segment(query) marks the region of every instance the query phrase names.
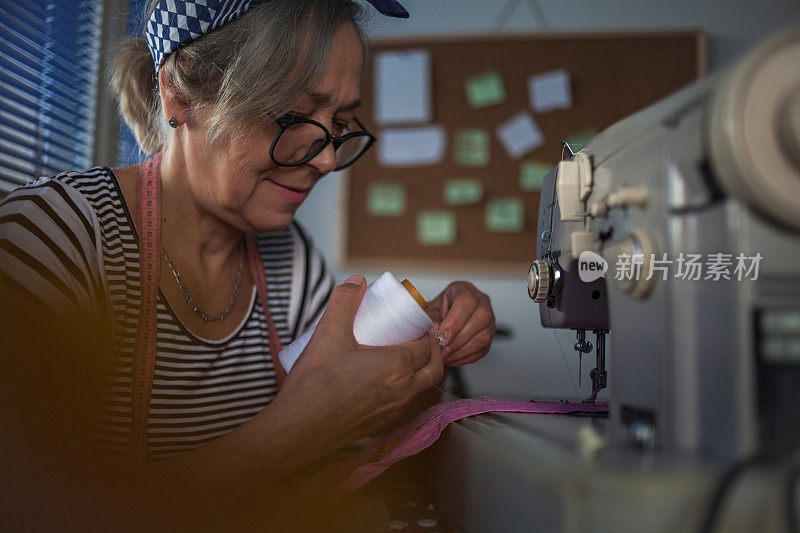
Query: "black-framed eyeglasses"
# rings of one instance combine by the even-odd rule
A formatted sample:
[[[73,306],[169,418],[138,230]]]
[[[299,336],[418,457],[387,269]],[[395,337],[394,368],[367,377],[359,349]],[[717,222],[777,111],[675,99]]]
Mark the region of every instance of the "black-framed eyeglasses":
[[[282,117],[274,118],[279,128],[271,143],[269,151],[271,159],[278,165],[288,167],[299,166],[310,161],[324,150],[329,143],[333,144],[336,161],[335,171],[345,168],[354,162],[369,149],[376,139],[363,125],[358,119],[354,117],[353,122],[361,130],[351,131],[352,123],[344,129],[342,135],[336,136],[329,132],[327,128],[320,123],[308,118],[288,115]]]

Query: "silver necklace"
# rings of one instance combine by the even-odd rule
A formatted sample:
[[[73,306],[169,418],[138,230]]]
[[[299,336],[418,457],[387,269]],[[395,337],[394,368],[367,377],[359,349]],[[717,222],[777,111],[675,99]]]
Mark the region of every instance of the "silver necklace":
[[[174,276],[183,295],[191,309],[200,316],[203,321],[218,321],[223,319],[229,315],[237,300],[240,290],[242,277],[244,258],[244,246],[240,247],[239,263],[233,296],[227,305],[218,314],[211,316],[199,309],[192,298],[183,282],[181,274],[162,245],[160,248],[162,255],[171,269]]]

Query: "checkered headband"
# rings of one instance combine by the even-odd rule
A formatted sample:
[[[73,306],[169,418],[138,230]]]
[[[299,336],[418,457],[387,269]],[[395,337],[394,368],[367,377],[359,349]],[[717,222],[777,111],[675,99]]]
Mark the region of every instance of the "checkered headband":
[[[252,7],[269,0],[160,0],[147,22],[145,36],[147,44],[153,57],[156,70],[160,67],[167,56],[178,48],[239,16]],[[402,18],[406,18],[410,15],[397,0],[366,0],[381,13],[387,16]]]

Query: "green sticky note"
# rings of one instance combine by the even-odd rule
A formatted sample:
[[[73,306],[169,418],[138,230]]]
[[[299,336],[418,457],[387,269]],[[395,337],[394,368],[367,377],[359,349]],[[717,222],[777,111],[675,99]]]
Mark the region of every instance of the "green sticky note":
[[[469,104],[472,108],[479,109],[505,102],[506,94],[502,77],[496,72],[492,71],[488,71],[467,79],[465,83],[466,96]]]
[[[482,129],[463,129],[456,132],[454,145],[456,162],[460,165],[465,166],[485,166],[489,164],[490,154],[490,138],[488,133]]]
[[[416,230],[417,241],[424,246],[437,246],[450,245],[455,242],[456,234],[456,220],[454,215],[450,211],[435,210],[418,212]]]
[[[597,133],[597,130],[589,129],[571,136],[566,139],[573,151],[576,152],[580,149],[592,139]]]
[[[512,197],[496,198],[490,199],[487,203],[485,213],[485,224],[488,231],[493,232],[509,232],[518,233],[522,231],[524,227],[524,203],[520,198]]]
[[[481,181],[471,178],[460,178],[447,181],[444,187],[444,203],[451,206],[478,204],[481,200],[483,195],[483,185]]]
[[[549,173],[552,168],[550,164],[532,160],[525,160],[520,165],[519,186],[522,191],[529,192],[537,192],[541,191],[544,178]]]
[[[404,185],[389,183],[373,183],[368,187],[367,202],[367,210],[370,215],[377,216],[400,216],[405,212],[406,206],[406,191]]]

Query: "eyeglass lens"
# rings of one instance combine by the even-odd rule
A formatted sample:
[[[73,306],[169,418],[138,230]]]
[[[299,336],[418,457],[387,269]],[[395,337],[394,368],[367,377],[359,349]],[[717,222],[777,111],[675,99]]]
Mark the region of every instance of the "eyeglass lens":
[[[314,124],[300,122],[288,126],[276,142],[273,151],[273,155],[277,161],[283,164],[295,164],[301,162],[306,162],[318,154],[324,146],[327,138],[325,130]],[[370,140],[367,136],[354,136],[340,143],[335,152],[337,168],[347,165],[360,156]],[[340,136],[344,136],[351,132],[350,128],[344,128]]]
[[[369,137],[365,136],[357,136],[348,139],[341,143],[336,151],[336,167],[339,168],[348,165],[360,156],[367,147],[370,141]]]

